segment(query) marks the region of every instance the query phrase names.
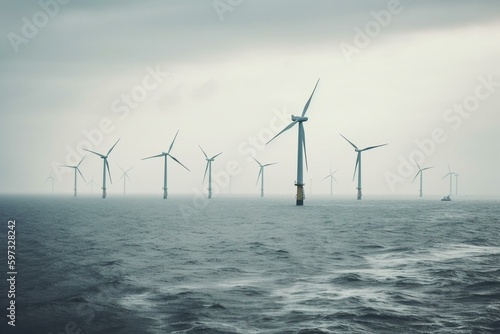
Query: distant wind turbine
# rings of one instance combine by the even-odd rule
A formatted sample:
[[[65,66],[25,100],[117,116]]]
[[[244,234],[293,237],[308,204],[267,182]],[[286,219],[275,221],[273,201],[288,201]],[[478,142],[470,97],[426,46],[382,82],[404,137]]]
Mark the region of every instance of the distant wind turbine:
[[[434,167],[434,166],[422,168],[420,166],[414,158],[414,160],[417,165],[419,170],[412,181],[412,184],[420,173],[420,197],[422,197],[423,193],[422,189],[423,179],[423,171]]]
[[[80,165],[85,158],[87,156],[84,156],[77,165],[73,166],[67,165],[61,165],[62,167],[73,168],[74,170],[74,197],[78,196],[77,195],[77,172],[81,175],[82,179],[86,182],[84,177],[79,168]]]
[[[361,200],[362,196],[361,177],[361,172],[362,168],[361,163],[361,154],[362,152],[376,148],[387,145],[388,144],[384,144],[373,146],[372,146],[362,149],[358,149],[358,147],[341,134],[342,137],[354,147],[355,151],[356,153],[357,151],[357,156],[355,168],[353,176],[353,180],[354,180],[356,173],[357,170],[358,174],[358,184],[357,191],[358,189],[357,196],[357,200]]]
[[[122,177],[124,182],[123,187],[123,193],[125,196],[126,192],[126,179],[130,180],[131,181],[130,177],[129,177],[128,173],[133,167],[130,168],[125,171],[126,170],[122,169],[118,164],[118,166],[122,171],[122,176],[120,178],[121,181]]]
[[[442,177],[442,179],[446,178],[448,175],[450,178],[450,184],[449,197],[451,197],[452,191],[452,177],[457,173],[452,172],[448,163],[448,169],[449,173]]]
[[[52,172],[51,170],[49,177],[44,181],[47,182],[48,180],[52,180],[51,181],[52,195],[54,192],[54,177],[52,176]]]
[[[330,193],[331,197],[333,193],[333,179],[338,184],[337,180],[335,179],[333,175],[335,174],[337,170],[336,170],[332,172],[331,167],[330,168],[330,174],[326,176],[326,177],[322,179],[322,181],[328,178],[330,178]]]
[[[298,123],[298,143],[297,166],[297,177],[295,185],[297,187],[296,200],[296,206],[302,205],[305,198],[304,188],[303,173],[303,159],[305,156],[306,166],[306,170],[308,170],[307,156],[306,152],[305,135],[303,124],[305,122],[309,119],[305,115],[308,109],[313,96],[319,82],[319,78],[310,97],[306,103],[303,109],[301,116],[291,116],[292,122],[287,126],[280,132],[265,144],[268,144],[277,137],[284,132],[288,130]]]
[[[205,157],[207,162],[203,180],[202,183],[203,184],[204,182],[208,171],[209,176],[208,183],[208,198],[210,199],[212,196],[212,190],[211,181],[212,177],[211,168],[212,163],[216,157],[223,153],[224,152],[221,152],[214,156],[210,158],[207,155],[200,145],[198,145],[203,153]]]
[[[92,178],[87,184],[90,184],[91,186],[91,193],[93,193],[93,186],[96,185],[97,187],[97,184],[94,180],[94,178],[95,174]]]
[[[102,188],[103,192],[102,191],[102,196],[103,200],[107,196],[106,189],[106,171],[107,169],[109,176],[111,184],[112,182],[108,160],[107,160],[109,155],[119,141],[121,139],[118,139],[115,143],[110,149],[107,153],[106,155],[101,154],[84,148],[84,150],[85,150],[94,154],[102,158],[103,160],[103,184]]]
[[[159,157],[164,157],[164,172],[163,193],[163,199],[167,199],[168,195],[167,180],[167,157],[169,157],[187,170],[191,171],[173,156],[170,153],[171,151],[179,131],[180,130],[178,130],[175,135],[173,140],[167,152],[163,152],[160,154],[153,156],[148,157],[141,159],[144,160]]]
[[[260,166],[259,171],[258,177],[256,183],[257,185],[260,177],[261,180],[261,197],[264,197],[264,168],[271,165],[278,164],[276,163],[270,163],[262,165],[258,160],[253,157],[252,157],[257,163]]]

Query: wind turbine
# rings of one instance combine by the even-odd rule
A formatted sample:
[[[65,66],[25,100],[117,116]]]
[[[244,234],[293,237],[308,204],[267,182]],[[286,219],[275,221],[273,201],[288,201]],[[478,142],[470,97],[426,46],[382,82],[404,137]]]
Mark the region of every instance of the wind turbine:
[[[297,178],[295,184],[297,188],[296,199],[296,206],[302,205],[305,198],[303,177],[303,156],[305,156],[306,166],[306,170],[308,170],[307,158],[305,140],[305,135],[303,123],[309,119],[305,115],[308,109],[313,96],[319,82],[319,78],[310,97],[306,103],[303,109],[301,116],[291,116],[292,122],[287,126],[280,132],[265,144],[268,144],[277,137],[284,132],[288,130],[298,123],[298,143],[297,166]]]
[[[91,193],[93,193],[93,185],[96,185],[97,187],[96,181],[95,183],[94,178],[95,174],[92,178],[87,184],[90,184],[91,186]]]
[[[442,177],[442,179],[446,178],[448,175],[450,178],[450,186],[449,197],[451,197],[452,189],[452,179],[453,175],[457,174],[453,172],[452,172],[448,163],[448,169],[449,173]]]
[[[278,164],[276,163],[270,163],[262,165],[260,162],[253,157],[252,157],[259,165],[260,168],[259,171],[258,177],[256,183],[257,185],[260,177],[261,181],[261,197],[264,197],[264,168],[271,165]]]
[[[179,131],[180,130],[178,130],[175,135],[173,140],[167,152],[161,152],[163,153],[157,155],[144,158],[141,160],[145,160],[158,157],[164,157],[164,170],[163,195],[163,199],[167,199],[168,195],[167,180],[167,157],[169,157],[179,164],[187,170],[191,171],[173,156],[170,153],[171,151]]]
[[[73,168],[74,170],[74,197],[78,196],[77,195],[77,172],[81,175],[82,179],[86,182],[84,177],[79,168],[80,165],[85,158],[87,156],[84,156],[77,165],[73,166],[67,165],[60,165],[63,167]]]
[[[362,168],[361,163],[361,153],[368,150],[387,145],[388,144],[384,144],[373,146],[367,147],[363,149],[358,149],[358,147],[341,134],[342,137],[354,147],[355,151],[356,153],[357,151],[357,156],[355,168],[353,176],[353,180],[354,180],[356,173],[356,171],[358,171],[358,175],[357,200],[361,200],[362,196],[361,185],[361,172]]]
[[[52,172],[51,170],[49,177],[44,181],[47,182],[48,180],[52,180],[51,181],[52,195],[54,192],[54,177],[52,176]]]
[[[414,160],[417,165],[419,169],[419,170],[412,181],[412,184],[417,177],[420,173],[420,196],[421,198],[423,194],[422,187],[423,171],[434,167],[434,166],[422,168],[420,166],[414,158]]]
[[[337,170],[336,169],[333,173],[330,166],[330,174],[328,175],[320,181],[326,180],[324,179],[330,178],[330,194],[332,197],[333,191],[333,179],[338,184],[337,180],[335,179],[333,175],[335,174]]]
[[[112,184],[112,179],[111,177],[109,165],[107,160],[109,155],[119,141],[121,139],[118,139],[115,143],[110,149],[107,153],[106,155],[101,154],[84,148],[84,150],[85,150],[94,154],[102,158],[103,160],[103,182],[102,191],[103,189],[102,195],[102,199],[106,198],[107,193],[106,192],[106,171],[107,169],[109,175],[110,181]]]
[[[123,187],[123,192],[124,196],[126,192],[126,181],[127,177],[131,182],[130,176],[129,178],[128,173],[133,167],[130,168],[125,171],[126,170],[122,169],[118,164],[118,166],[122,171],[123,173],[120,179],[121,181],[122,177],[124,182]]]
[[[214,156],[210,158],[207,155],[200,145],[199,146],[204,155],[206,159],[207,163],[204,176],[202,183],[203,184],[205,180],[207,172],[208,169],[209,178],[208,183],[208,198],[210,199],[212,196],[211,177],[211,165],[215,158],[224,152],[221,152]]]

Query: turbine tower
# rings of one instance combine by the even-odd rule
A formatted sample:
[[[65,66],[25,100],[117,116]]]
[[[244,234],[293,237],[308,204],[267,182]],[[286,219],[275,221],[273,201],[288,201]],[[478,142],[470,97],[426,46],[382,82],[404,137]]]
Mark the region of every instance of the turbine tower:
[[[335,174],[337,170],[336,169],[333,173],[330,166],[330,174],[328,175],[320,181],[326,180],[324,179],[330,178],[330,194],[332,197],[333,191],[333,179],[338,184],[337,180],[335,179],[333,175]]]
[[[127,178],[130,182],[131,181],[130,176],[129,178],[128,173],[133,167],[130,168],[125,171],[126,170],[122,169],[118,164],[118,166],[122,171],[122,176],[120,178],[121,181],[122,177],[124,182],[123,187],[123,193],[125,196],[126,192],[126,180]]]
[[[373,146],[372,146],[362,149],[358,149],[358,147],[341,134],[342,137],[354,147],[355,151],[356,153],[357,151],[357,156],[355,168],[353,176],[353,181],[354,179],[356,174],[356,170],[358,173],[357,200],[361,200],[362,196],[361,177],[361,172],[362,168],[361,161],[361,153],[368,150],[387,145],[388,144],[384,144]]]
[[[164,157],[164,172],[163,193],[163,199],[167,199],[168,195],[167,180],[167,157],[169,157],[179,164],[187,170],[191,171],[173,156],[170,153],[171,151],[179,131],[180,130],[178,130],[175,135],[173,140],[167,152],[163,152],[160,154],[153,156],[148,157],[141,159],[144,160],[159,157]]]
[[[119,141],[121,139],[118,139],[115,143],[110,149],[107,153],[106,155],[101,154],[84,148],[84,150],[85,150],[94,154],[102,158],[103,160],[103,184],[102,188],[103,192],[102,191],[102,196],[103,200],[107,196],[106,189],[106,171],[107,169],[109,175],[110,181],[112,184],[112,179],[111,177],[109,165],[107,160],[109,155]]]
[[[455,184],[456,196],[458,196],[458,178],[459,174],[457,173],[454,174],[455,178]]]
[[[52,175],[52,169],[49,176],[45,181],[46,183],[49,180],[51,180],[51,184],[52,194],[54,193],[54,177]]]
[[[265,144],[268,144],[277,137],[284,132],[288,130],[298,123],[298,143],[297,166],[297,176],[295,184],[297,188],[296,197],[296,206],[302,205],[305,198],[304,188],[303,173],[303,159],[305,156],[306,166],[306,170],[308,170],[307,158],[305,140],[305,135],[304,131],[303,122],[306,122],[308,119],[305,115],[308,109],[313,96],[319,82],[319,78],[310,97],[306,103],[303,109],[301,116],[291,116],[292,122],[287,126],[280,132]]]
[[[259,171],[258,177],[256,183],[257,185],[260,177],[261,181],[261,197],[264,197],[264,168],[271,165],[278,164],[276,163],[270,163],[262,165],[260,162],[253,157],[252,157],[259,165],[260,168]]]
[[[442,177],[442,179],[446,178],[448,175],[450,178],[450,184],[449,197],[451,197],[452,191],[452,177],[457,173],[452,172],[448,163],[448,169],[449,173]]]
[[[211,167],[212,163],[216,157],[223,153],[224,152],[221,152],[214,156],[210,158],[207,155],[200,145],[198,145],[203,153],[205,157],[207,162],[204,177],[202,183],[203,184],[204,182],[208,171],[209,176],[208,183],[208,198],[210,199],[212,196],[211,175]]]
[[[414,158],[414,160],[417,165],[419,170],[412,181],[412,184],[420,173],[420,196],[421,198],[423,194],[422,187],[423,171],[434,167],[434,166],[422,168],[420,166]]]
[[[82,179],[86,182],[84,177],[79,168],[80,165],[85,158],[87,156],[84,156],[77,165],[73,166],[67,165],[60,165],[63,167],[73,168],[74,170],[74,197],[78,196],[77,195],[77,172],[81,175]]]

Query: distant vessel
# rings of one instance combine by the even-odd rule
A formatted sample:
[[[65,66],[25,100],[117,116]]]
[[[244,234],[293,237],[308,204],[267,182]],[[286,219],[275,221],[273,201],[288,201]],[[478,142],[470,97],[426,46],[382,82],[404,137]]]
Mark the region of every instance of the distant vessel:
[[[451,201],[451,199],[450,195],[448,195],[444,197],[440,200],[443,201]]]

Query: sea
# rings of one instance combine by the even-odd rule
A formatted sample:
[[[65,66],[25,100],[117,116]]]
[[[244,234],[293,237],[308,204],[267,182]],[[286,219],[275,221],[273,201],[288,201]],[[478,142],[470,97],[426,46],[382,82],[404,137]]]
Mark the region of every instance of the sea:
[[[0,200],[0,248],[3,276],[0,286],[1,318],[1,333],[83,334],[88,333],[468,333],[500,333],[500,200],[456,197],[450,202],[443,202],[436,198],[368,198],[358,201],[352,197],[309,196],[302,207],[296,207],[294,197],[217,196],[209,200],[186,196],[135,196],[109,195],[107,199],[87,196],[2,196]],[[15,297],[8,297],[11,284],[7,263],[8,231],[15,229]],[[9,323],[9,302],[15,300],[15,326]],[[15,221],[15,228],[10,228],[8,221]]]

